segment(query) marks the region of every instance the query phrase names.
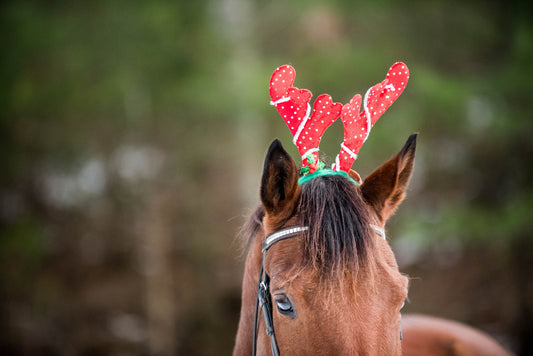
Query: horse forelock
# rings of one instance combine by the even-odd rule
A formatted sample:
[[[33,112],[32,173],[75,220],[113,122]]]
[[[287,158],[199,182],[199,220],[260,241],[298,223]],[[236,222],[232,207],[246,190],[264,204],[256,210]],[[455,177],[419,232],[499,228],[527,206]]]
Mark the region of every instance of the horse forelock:
[[[367,264],[372,242],[371,217],[358,188],[342,176],[325,176],[316,178],[302,185],[301,194],[296,212],[301,226],[308,226],[309,230],[302,235],[302,242],[305,267],[316,268],[322,277],[329,278],[343,275],[346,270],[356,274],[359,268],[363,267]],[[259,205],[241,229],[240,234],[247,249],[260,230],[265,213],[263,207]]]
[[[321,272],[321,276],[328,277],[342,276],[346,270],[356,274],[358,269],[367,265],[372,242],[371,216],[358,188],[342,176],[325,176],[316,178],[306,183],[302,187],[299,210],[301,224],[309,227],[304,244],[305,259]]]

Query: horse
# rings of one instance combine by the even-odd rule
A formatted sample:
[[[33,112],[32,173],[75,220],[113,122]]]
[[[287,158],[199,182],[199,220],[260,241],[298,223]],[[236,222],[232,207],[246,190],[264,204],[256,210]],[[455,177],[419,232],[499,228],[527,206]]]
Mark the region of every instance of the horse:
[[[414,166],[417,134],[412,134],[399,153],[379,167],[363,181],[357,173],[350,169],[348,174],[323,174],[299,183],[299,172],[295,163],[277,139],[271,144],[265,158],[260,188],[261,203],[245,224],[241,233],[247,245],[247,251],[242,286],[242,304],[233,355],[402,355],[444,355],[511,355],[487,336],[467,327],[438,319],[416,316],[403,320],[400,312],[408,293],[409,278],[400,272],[395,256],[385,236],[385,224],[403,200]]]

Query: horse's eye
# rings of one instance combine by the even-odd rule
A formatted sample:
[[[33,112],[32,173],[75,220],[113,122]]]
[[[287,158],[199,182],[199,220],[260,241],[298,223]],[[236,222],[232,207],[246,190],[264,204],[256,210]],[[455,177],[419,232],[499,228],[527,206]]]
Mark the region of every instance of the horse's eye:
[[[276,305],[279,312],[284,315],[290,316],[291,318],[295,318],[296,316],[296,312],[290,300],[287,296],[283,295],[279,295],[281,296],[276,296],[275,299]]]

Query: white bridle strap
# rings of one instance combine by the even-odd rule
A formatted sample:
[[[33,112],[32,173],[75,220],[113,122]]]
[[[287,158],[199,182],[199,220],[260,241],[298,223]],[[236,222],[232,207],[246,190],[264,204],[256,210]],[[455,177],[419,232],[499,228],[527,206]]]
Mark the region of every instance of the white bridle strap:
[[[294,227],[290,227],[276,232],[268,236],[263,243],[262,252],[266,252],[271,246],[279,241],[295,236],[309,229],[309,227],[305,226],[296,226]]]
[[[303,232],[308,230],[310,228],[307,226],[296,226],[294,227],[290,227],[276,232],[268,236],[263,243],[262,252],[266,252],[270,247],[279,241],[289,238],[293,237]],[[385,229],[373,224],[369,225],[375,230],[378,235],[384,239],[386,239]]]
[[[385,231],[384,229],[376,225],[372,224],[369,225],[377,232],[377,234],[381,237],[385,240],[386,240],[386,236]]]

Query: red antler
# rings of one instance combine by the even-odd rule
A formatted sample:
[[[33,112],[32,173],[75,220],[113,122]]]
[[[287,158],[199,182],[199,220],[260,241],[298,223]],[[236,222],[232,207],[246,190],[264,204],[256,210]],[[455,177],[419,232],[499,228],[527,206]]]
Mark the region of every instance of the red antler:
[[[339,116],[342,109],[342,104],[338,103],[333,103],[331,97],[326,94],[320,95],[314,103],[312,114],[309,103],[312,95],[310,91],[305,89],[299,89],[292,86],[295,78],[295,69],[287,64],[276,69],[271,77],[269,91],[271,99],[271,104],[274,105],[288,126],[294,138],[293,141],[302,157],[302,163],[304,167],[309,167],[307,172],[312,173],[317,169],[319,164],[318,155],[319,146],[321,138],[324,132]]]
[[[363,111],[359,114],[361,102],[361,97],[358,93],[348,103],[343,106],[341,114],[341,118],[344,128],[344,140],[341,146],[341,150],[337,157],[332,169],[337,170],[349,171],[361,147],[366,140],[369,134],[371,129],[380,116],[387,110],[403,91],[409,79],[409,71],[406,65],[400,61],[391,66],[384,81],[375,85],[368,90],[363,101]]]

